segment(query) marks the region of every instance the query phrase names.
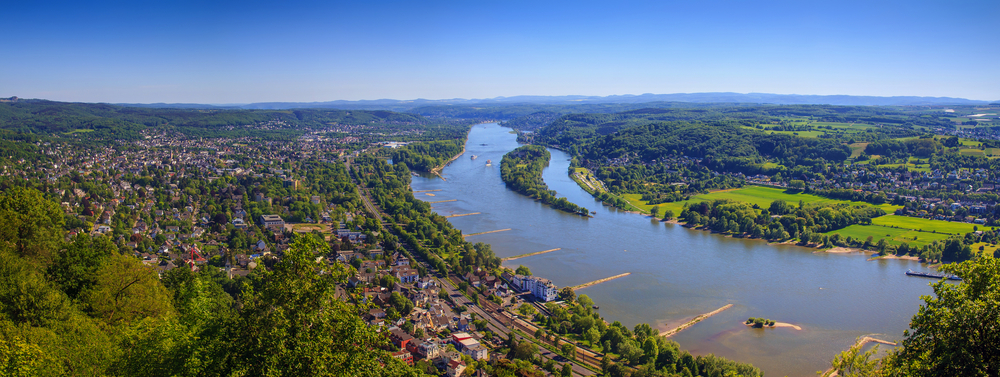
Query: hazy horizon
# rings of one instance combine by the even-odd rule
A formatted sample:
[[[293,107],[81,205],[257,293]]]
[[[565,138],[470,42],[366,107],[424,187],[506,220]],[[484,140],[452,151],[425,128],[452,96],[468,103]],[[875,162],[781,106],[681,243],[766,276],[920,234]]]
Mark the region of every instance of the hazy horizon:
[[[76,102],[242,104],[261,102],[314,102],[392,99],[484,99],[519,96],[593,96],[722,92],[815,95],[950,97],[986,101],[1000,100],[1000,50],[989,47],[1000,34],[991,22],[1000,14],[1000,2],[929,3],[848,1],[824,4],[785,1],[664,3],[651,1],[566,3],[508,2],[493,4],[458,2],[300,2],[280,3],[219,1],[208,3],[182,1],[157,3],[69,2],[8,4],[0,17],[9,33],[0,43],[7,58],[0,61],[0,95]]]

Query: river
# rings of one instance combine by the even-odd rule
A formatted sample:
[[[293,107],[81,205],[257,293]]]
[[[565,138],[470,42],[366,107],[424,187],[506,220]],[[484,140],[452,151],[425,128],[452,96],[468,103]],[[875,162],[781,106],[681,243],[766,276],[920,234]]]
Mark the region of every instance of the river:
[[[467,237],[468,242],[488,242],[499,258],[557,248],[562,250],[511,261],[508,267],[526,266],[536,275],[551,279],[558,287],[572,286],[626,272],[632,275],[579,290],[593,299],[607,321],[619,321],[629,327],[646,322],[662,330],[730,303],[735,306],[671,337],[694,355],[712,354],[755,365],[771,376],[809,376],[828,368],[833,355],[851,346],[858,337],[869,335],[898,341],[922,302],[919,296],[932,294],[931,280],[904,276],[907,268],[920,269],[920,263],[906,260],[866,261],[866,255],[815,253],[814,249],[785,245],[770,245],[762,241],[736,239],[655,221],[646,216],[602,206],[568,177],[569,154],[551,148],[552,160],[542,175],[549,188],[577,204],[598,212],[590,219],[558,211],[505,188],[498,169],[503,155],[518,146],[514,133],[495,124],[479,124],[470,131],[465,154],[442,170],[443,179],[433,176],[413,177],[412,190],[441,190],[414,194],[424,201],[456,200],[432,205],[441,215],[481,213],[448,219],[465,234],[511,228],[507,231]],[[749,317],[763,317],[800,326],[802,331],[790,328],[750,329],[741,323]]]

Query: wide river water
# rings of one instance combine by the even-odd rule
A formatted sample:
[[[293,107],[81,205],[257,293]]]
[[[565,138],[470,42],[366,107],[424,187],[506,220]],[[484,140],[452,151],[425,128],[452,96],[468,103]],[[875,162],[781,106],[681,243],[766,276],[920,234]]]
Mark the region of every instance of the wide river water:
[[[815,253],[814,249],[732,238],[655,221],[648,217],[603,206],[567,176],[570,155],[551,148],[552,160],[542,175],[549,188],[576,204],[597,212],[591,219],[558,211],[506,188],[499,175],[501,156],[519,146],[509,129],[493,124],[479,124],[470,131],[465,154],[443,169],[443,179],[433,176],[413,177],[412,190],[441,190],[414,194],[425,201],[457,200],[432,205],[439,215],[481,213],[448,219],[465,234],[504,229],[512,230],[468,237],[467,241],[489,243],[500,258],[557,248],[562,250],[511,261],[509,267],[528,266],[535,276],[550,278],[557,286],[572,286],[630,271],[631,275],[578,290],[594,300],[604,318],[630,326],[645,322],[664,330],[730,303],[734,306],[671,337],[694,355],[713,354],[756,365],[770,376],[814,376],[816,371],[825,370],[835,354],[848,348],[859,336],[874,335],[885,340],[899,340],[921,303],[920,296],[933,294],[928,279],[904,276],[907,269],[922,269],[919,262],[904,260],[866,261],[867,255]],[[797,325],[803,328],[750,329],[741,323],[749,317],[762,317]]]

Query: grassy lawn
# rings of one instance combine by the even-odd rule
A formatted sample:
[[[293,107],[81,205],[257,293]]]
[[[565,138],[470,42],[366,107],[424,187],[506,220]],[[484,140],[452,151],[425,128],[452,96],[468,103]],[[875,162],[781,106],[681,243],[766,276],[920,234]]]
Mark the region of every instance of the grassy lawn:
[[[739,189],[725,190],[694,196],[687,201],[660,204],[662,210],[670,209],[674,211],[675,216],[679,215],[685,203],[697,203],[710,200],[725,199],[750,203],[766,208],[775,200],[784,200],[796,206],[800,200],[805,204],[814,203],[826,204],[831,203],[851,203],[857,205],[872,205],[867,203],[842,201],[804,193],[788,193],[786,189],[760,186],[747,186]],[[641,199],[641,194],[627,194],[622,196],[635,206],[647,211],[654,206],[645,204]],[[887,204],[877,206],[888,212],[892,212],[900,207]]]
[[[963,235],[970,232],[973,232],[976,225],[968,223],[954,222],[918,218],[902,216],[888,215],[873,219],[873,225],[893,226],[904,229],[913,230],[922,230],[927,232],[934,231],[941,233],[959,235]],[[992,229],[992,227],[978,226],[978,230],[983,230]]]
[[[913,230],[897,228],[892,228],[875,225],[852,225],[842,229],[825,233],[826,235],[839,234],[843,237],[850,237],[863,240],[870,236],[873,237],[874,242],[884,238],[891,245],[898,245],[904,242],[911,246],[921,247],[936,241],[945,240],[950,236],[947,234],[923,232]]]

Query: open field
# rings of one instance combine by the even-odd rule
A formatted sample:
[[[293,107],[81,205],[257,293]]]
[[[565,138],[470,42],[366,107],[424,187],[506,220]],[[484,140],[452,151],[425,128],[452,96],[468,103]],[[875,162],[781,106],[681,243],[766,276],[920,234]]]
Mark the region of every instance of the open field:
[[[999,246],[983,242],[975,243],[975,244],[971,245],[972,250],[977,253],[980,252],[980,247],[982,247],[984,253],[991,254],[995,254]]]
[[[843,237],[850,237],[857,239],[865,240],[869,236],[873,237],[873,242],[877,242],[884,237],[889,245],[898,245],[904,242],[911,246],[921,247],[935,241],[946,240],[949,236],[949,234],[922,232],[913,230],[887,227],[875,225],[852,225],[842,229],[823,233],[827,235],[839,234]]]
[[[825,135],[825,131],[815,130],[817,131],[764,131],[773,134],[779,134],[790,135],[808,138],[817,138],[821,135]]]
[[[960,154],[962,155],[971,156],[975,156],[984,157],[985,155],[983,151],[977,148],[961,148],[960,150]]]
[[[870,143],[864,142],[862,143],[856,143],[847,145],[851,148],[852,153],[850,157],[855,158],[859,156]]]
[[[992,227],[978,226],[969,223],[953,222],[892,215],[888,215],[873,219],[873,225],[893,226],[904,229],[921,230],[928,232],[934,231],[947,234],[962,235],[971,232],[976,228],[980,230],[985,230],[992,229]]]
[[[910,172],[930,172],[931,170],[928,159],[920,159],[915,157],[911,157],[908,161],[906,166]],[[877,166],[884,167],[894,168],[903,166],[903,164],[881,164]]]
[[[768,207],[775,200],[784,200],[797,206],[800,199],[804,204],[817,203],[849,203],[859,205],[872,205],[867,203],[842,201],[803,193],[788,193],[786,189],[760,186],[747,186],[739,189],[718,191],[694,196],[687,201],[660,204],[661,210],[669,209],[674,211],[675,216],[679,215],[685,203],[696,203],[709,200],[726,199],[756,204],[764,208]],[[622,196],[635,206],[645,211],[649,211],[653,206],[645,204],[641,199],[641,194],[626,194]],[[892,212],[900,207],[887,204],[877,206],[888,212]]]
[[[907,169],[912,172],[930,172],[931,170],[929,164],[907,164]],[[883,167],[894,168],[903,166],[903,164],[882,164],[878,167]]]

